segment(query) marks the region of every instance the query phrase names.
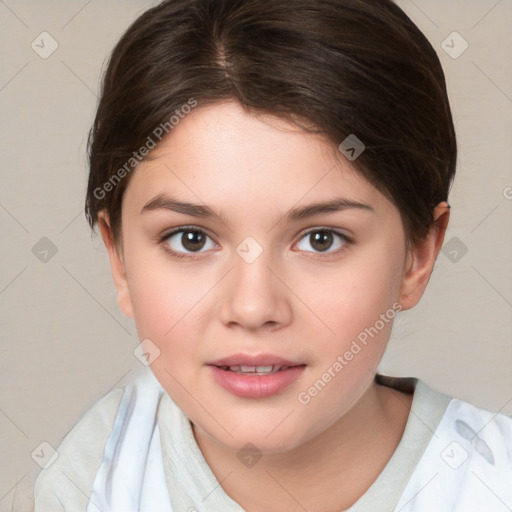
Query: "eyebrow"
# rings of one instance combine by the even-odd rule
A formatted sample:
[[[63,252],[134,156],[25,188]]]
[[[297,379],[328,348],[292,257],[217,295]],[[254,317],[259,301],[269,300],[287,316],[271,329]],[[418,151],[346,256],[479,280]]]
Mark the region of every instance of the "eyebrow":
[[[316,203],[305,206],[291,209],[282,217],[289,221],[295,221],[300,220],[321,214],[333,213],[349,209],[358,209],[375,213],[375,210],[370,205],[344,198],[338,198],[323,202]],[[172,211],[183,214],[201,218],[210,218],[217,217],[222,219],[222,216],[217,215],[211,208],[206,205],[196,204],[180,201],[164,194],[159,194],[146,203],[141,210],[141,214],[147,211],[151,211],[163,209]]]

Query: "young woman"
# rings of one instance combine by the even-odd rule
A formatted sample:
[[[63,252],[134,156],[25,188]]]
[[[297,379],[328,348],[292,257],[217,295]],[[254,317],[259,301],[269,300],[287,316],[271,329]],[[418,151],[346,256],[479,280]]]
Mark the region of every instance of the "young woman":
[[[449,218],[448,193],[455,172],[456,142],[443,73],[434,49],[406,15],[389,0],[168,0],[147,11],[132,25],[112,52],[90,141],[90,173],[86,209],[91,226],[98,224],[108,252],[121,310],[134,319],[141,342],[140,355],[149,368],[129,384],[106,394],[63,440],[57,461],[41,474],[36,485],[36,511],[302,511],[499,511],[512,507],[512,421],[435,391],[419,380],[387,377],[377,373],[397,313],[415,306],[423,294],[443,240]]]

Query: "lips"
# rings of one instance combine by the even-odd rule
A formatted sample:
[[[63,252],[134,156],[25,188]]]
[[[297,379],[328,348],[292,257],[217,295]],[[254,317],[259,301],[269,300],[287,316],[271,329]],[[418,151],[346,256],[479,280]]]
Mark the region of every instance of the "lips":
[[[208,363],[211,368],[212,374],[216,382],[221,385],[224,389],[237,396],[247,398],[260,398],[269,397],[282,391],[298,379],[304,370],[305,364],[285,359],[275,355],[269,354],[252,355],[246,354],[237,354]]]

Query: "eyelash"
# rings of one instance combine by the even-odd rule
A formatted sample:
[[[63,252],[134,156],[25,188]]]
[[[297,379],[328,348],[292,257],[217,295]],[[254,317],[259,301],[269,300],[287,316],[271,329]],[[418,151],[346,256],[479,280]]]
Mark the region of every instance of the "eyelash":
[[[184,233],[190,231],[196,232],[202,234],[211,239],[213,239],[204,230],[195,226],[183,226],[170,231],[159,238],[158,243],[163,246],[163,249],[174,258],[181,260],[185,259],[192,260],[198,259],[201,252],[196,253],[192,252],[186,253],[177,252],[171,249],[167,243],[168,240],[173,236],[179,233]],[[320,252],[304,251],[314,255],[309,257],[320,259],[330,256],[337,255],[346,250],[346,246],[353,244],[353,240],[346,235],[333,228],[325,227],[317,227],[310,229],[300,235],[299,240],[300,241],[313,233],[322,231],[327,232],[339,237],[344,245],[335,251],[322,253]]]

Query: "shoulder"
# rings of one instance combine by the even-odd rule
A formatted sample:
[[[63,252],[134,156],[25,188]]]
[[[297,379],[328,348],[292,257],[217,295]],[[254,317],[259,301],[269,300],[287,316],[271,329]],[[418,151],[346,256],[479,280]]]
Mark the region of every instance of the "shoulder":
[[[69,511],[85,511],[87,506],[95,475],[101,462],[106,441],[112,429],[125,389],[121,387],[111,391],[94,403],[82,416],[76,424],[66,435],[57,449],[57,458],[50,466],[42,470],[38,477],[34,488],[35,512],[56,511],[64,510]]]
[[[439,436],[443,439],[449,439],[455,448],[461,447],[464,451],[460,453],[466,459],[480,463],[484,467],[496,467],[503,471],[507,471],[512,481],[512,417],[480,408],[470,403],[453,398],[449,403],[439,427]]]
[[[452,512],[475,512],[483,510],[496,511],[512,507],[512,417],[480,408],[468,402],[453,398],[449,401],[440,421],[397,506],[403,512],[413,511],[418,512],[434,510]]]

